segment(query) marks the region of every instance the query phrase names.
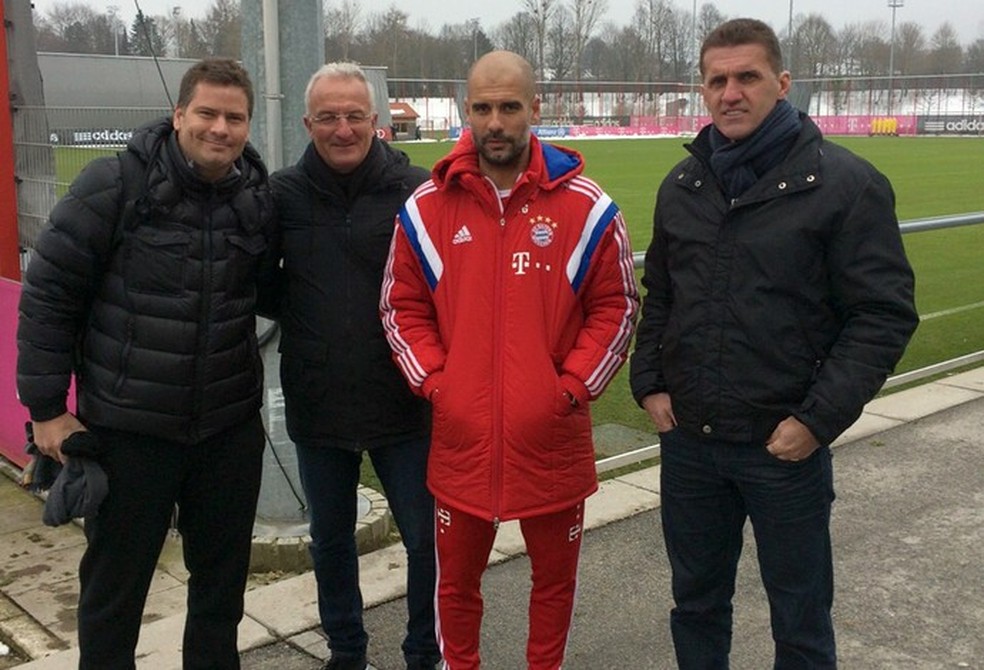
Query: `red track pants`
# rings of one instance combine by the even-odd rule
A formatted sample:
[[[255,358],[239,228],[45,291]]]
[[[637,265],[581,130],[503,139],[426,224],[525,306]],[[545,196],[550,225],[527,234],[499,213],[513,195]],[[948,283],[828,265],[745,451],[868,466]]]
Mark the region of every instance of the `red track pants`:
[[[437,603],[437,633],[447,670],[477,670],[480,666],[479,645],[483,603],[480,586],[496,534],[496,527],[492,522],[461,512],[439,499],[436,503],[436,543],[438,572]],[[529,605],[529,633],[527,647],[528,670],[558,670],[562,665],[571,626],[576,591],[578,563],[583,527],[583,502],[560,512],[521,520],[520,525],[532,567],[532,586]]]

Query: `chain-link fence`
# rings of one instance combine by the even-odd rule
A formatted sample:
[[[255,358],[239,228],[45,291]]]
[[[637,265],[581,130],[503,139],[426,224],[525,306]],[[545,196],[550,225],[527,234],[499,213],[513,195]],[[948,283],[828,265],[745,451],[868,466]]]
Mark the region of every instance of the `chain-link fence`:
[[[865,77],[814,79],[795,82],[792,102],[813,115],[827,134],[855,133],[984,135],[984,74],[907,77]],[[165,108],[20,106],[13,109],[20,240],[23,248],[30,249],[51,208],[83,166],[96,156],[120,150],[136,127],[171,111]],[[540,82],[542,126],[574,128],[573,136],[608,133],[616,135],[693,133],[708,120],[699,95],[699,83],[566,81]],[[466,85],[461,80],[388,79],[389,99],[409,103],[419,116],[417,123],[426,137],[446,137],[463,125]]]
[[[52,207],[65,192],[69,184],[88,162],[98,156],[113,153],[123,147],[134,129],[146,122],[170,113],[166,108],[80,108],[21,106],[14,110],[14,144],[18,185],[18,224],[20,243],[23,249],[31,249]]]
[[[815,116],[900,117],[963,117],[980,119],[965,134],[984,134],[984,74],[893,77],[856,77],[795,80],[792,95],[794,104]],[[699,82],[607,82],[587,80],[578,82],[562,81],[539,82],[538,87],[542,101],[541,114],[544,125],[623,127],[642,124],[660,126],[675,125],[686,130],[694,125],[683,120],[706,115],[700,96]],[[437,133],[461,126],[464,113],[465,81],[455,80],[391,79],[388,84],[391,98],[409,103],[420,116],[420,126],[426,132]]]

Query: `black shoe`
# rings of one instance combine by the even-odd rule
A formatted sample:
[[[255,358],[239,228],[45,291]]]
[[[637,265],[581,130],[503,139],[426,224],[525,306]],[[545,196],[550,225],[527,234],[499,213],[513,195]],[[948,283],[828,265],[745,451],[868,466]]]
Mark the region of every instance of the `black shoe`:
[[[406,666],[407,670],[437,670],[440,666],[440,661],[414,660],[408,660]]]
[[[359,657],[343,656],[332,656],[321,666],[321,670],[366,670],[368,663],[364,656]]]

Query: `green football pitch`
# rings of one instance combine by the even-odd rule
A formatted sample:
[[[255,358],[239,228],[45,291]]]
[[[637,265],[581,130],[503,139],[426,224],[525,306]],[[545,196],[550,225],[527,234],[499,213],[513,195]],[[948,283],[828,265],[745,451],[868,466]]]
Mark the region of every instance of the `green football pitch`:
[[[917,305],[922,321],[896,371],[904,372],[984,349],[984,224],[904,235],[904,243],[916,273]],[[896,192],[898,217],[902,221],[926,217],[984,211],[984,138],[839,137],[831,139],[863,156],[889,177]],[[650,239],[655,192],[660,181],[686,153],[681,139],[572,140],[558,142],[581,152],[586,160],[585,174],[598,182],[623,209],[635,251],[644,251]],[[596,423],[614,422],[649,431],[648,420],[631,399],[624,369],[593,409]],[[451,143],[397,143],[417,164],[429,167],[450,150]]]

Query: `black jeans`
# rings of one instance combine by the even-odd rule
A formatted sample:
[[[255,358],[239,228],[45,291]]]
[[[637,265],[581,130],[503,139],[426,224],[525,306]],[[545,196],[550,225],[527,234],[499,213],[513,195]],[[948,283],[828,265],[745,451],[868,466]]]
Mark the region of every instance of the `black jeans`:
[[[724,670],[728,667],[732,630],[732,599],[746,518],[751,520],[756,542],[760,572],[769,601],[775,652],[775,670],[831,670],[836,667],[835,641],[831,617],[833,574],[829,524],[833,490],[830,448],[822,447],[802,462],[783,462],[770,455],[763,444],[732,443],[696,437],[677,429],[661,435],[661,513],[665,543],[672,570],[672,586],[675,606],[671,614],[671,629],[678,663],[681,670]]]
[[[190,574],[188,585],[188,605],[183,644],[183,666],[185,670],[236,670],[240,667],[237,646],[237,626],[243,615],[243,596],[248,570],[252,531],[261,477],[264,434],[258,413],[253,419],[197,444],[189,445],[141,435],[90,427],[106,449],[103,464],[109,476],[109,492],[96,517],[86,519],[85,530],[89,544],[80,564],[81,591],[78,611],[80,670],[132,670],[144,604],[175,504],[179,506],[178,526],[183,538],[184,561]]]

